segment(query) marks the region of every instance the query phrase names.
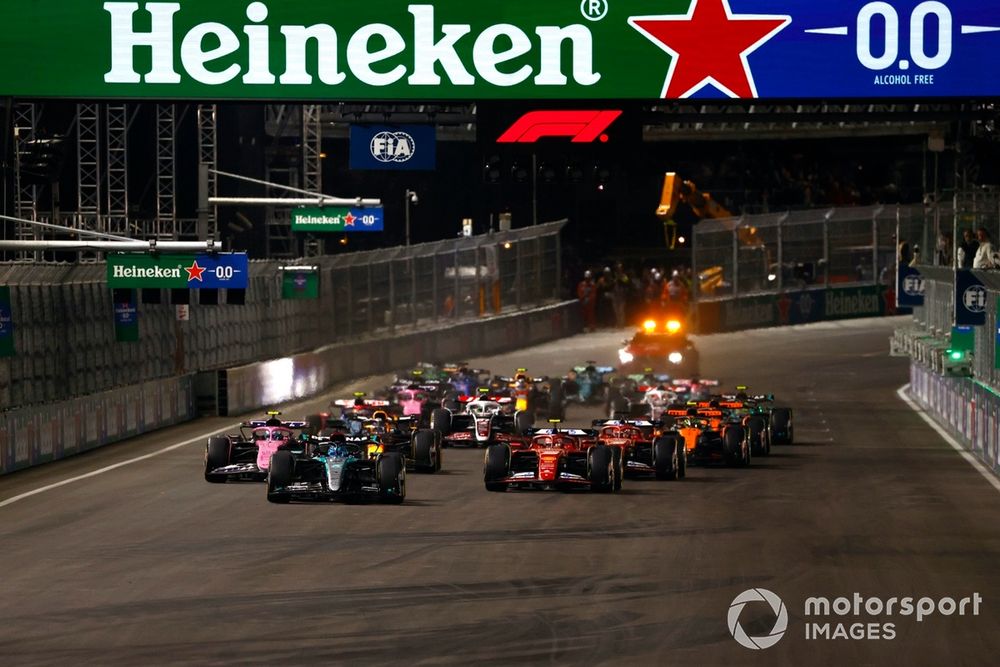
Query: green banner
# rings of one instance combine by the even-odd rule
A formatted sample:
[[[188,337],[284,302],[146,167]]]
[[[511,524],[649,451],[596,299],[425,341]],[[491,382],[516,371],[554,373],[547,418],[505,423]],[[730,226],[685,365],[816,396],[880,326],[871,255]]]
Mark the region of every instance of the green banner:
[[[7,357],[12,357],[15,355],[14,335],[14,329],[12,313],[10,290],[9,286],[0,286],[0,358]]]
[[[642,31],[628,23],[631,17],[652,14],[685,15],[691,0],[644,0],[585,2],[571,0],[469,4],[466,0],[336,2],[311,0],[253,2],[246,0],[182,0],[175,2],[105,2],[101,0],[8,0],[0,5],[0,21],[4,34],[0,49],[4,69],[1,89],[6,96],[79,98],[116,97],[167,99],[416,100],[439,99],[660,99],[670,61],[668,55]]]
[[[166,255],[157,256],[145,255],[109,255],[107,259],[107,285],[112,288],[166,288],[187,289],[189,284],[190,267],[196,263],[196,256]]]
[[[291,218],[293,232],[327,233],[348,232],[379,232],[384,230],[384,215],[382,207],[372,208],[330,207],[306,207],[293,210]]]
[[[320,282],[319,277],[319,273],[315,271],[304,271],[298,272],[289,270],[285,270],[283,274],[283,298],[291,300],[314,300],[319,298]]]

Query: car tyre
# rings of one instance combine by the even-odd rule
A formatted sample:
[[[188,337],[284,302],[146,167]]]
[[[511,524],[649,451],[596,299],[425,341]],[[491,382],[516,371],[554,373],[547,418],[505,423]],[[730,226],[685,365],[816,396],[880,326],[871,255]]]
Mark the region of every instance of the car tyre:
[[[225,466],[230,464],[230,459],[231,443],[227,437],[217,436],[209,439],[206,447],[205,462],[205,480],[210,483],[226,483],[228,475],[211,474],[211,471]]]
[[[282,490],[292,483],[294,476],[294,470],[295,462],[293,454],[289,451],[279,450],[272,455],[267,476],[267,500],[272,503],[287,504],[290,500],[290,494]]]
[[[679,478],[680,462],[678,454],[677,438],[667,437],[658,437],[653,444],[653,463],[656,479],[662,481],[675,480]]]
[[[506,444],[495,444],[487,448],[484,459],[484,480],[487,492],[507,492],[507,484],[500,481],[507,478],[510,474],[511,454],[510,447]]]
[[[398,453],[393,452],[381,455],[376,463],[379,500],[387,504],[400,504],[404,502],[406,495],[406,489],[405,478],[406,474],[404,457]]]
[[[590,449],[588,453],[588,459],[589,479],[591,483],[591,490],[596,492],[605,493],[613,492],[615,486],[614,459],[612,448],[604,445],[598,445]]]

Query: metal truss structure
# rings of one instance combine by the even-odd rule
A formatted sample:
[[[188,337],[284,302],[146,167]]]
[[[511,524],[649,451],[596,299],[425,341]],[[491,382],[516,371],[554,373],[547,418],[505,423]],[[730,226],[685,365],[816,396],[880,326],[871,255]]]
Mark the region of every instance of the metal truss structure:
[[[97,230],[118,235],[128,235],[131,231],[129,227],[128,212],[129,201],[128,192],[128,132],[130,124],[127,105],[122,103],[110,103],[104,106],[106,123],[105,160],[107,177],[106,198],[106,214],[103,218],[103,225]]]
[[[156,108],[156,217],[145,231],[146,237],[161,240],[177,240],[179,233],[176,224],[177,217],[176,200],[176,154],[177,108],[175,104],[158,104]]]
[[[218,195],[218,185],[217,176],[210,171],[218,168],[217,120],[217,105],[199,104],[197,111],[199,158],[199,165],[209,169],[208,178],[208,197],[214,197]],[[193,230],[195,238],[217,238],[218,218],[217,206],[209,206],[207,211],[199,212],[198,229]],[[191,235],[189,230],[184,230],[185,236]]]

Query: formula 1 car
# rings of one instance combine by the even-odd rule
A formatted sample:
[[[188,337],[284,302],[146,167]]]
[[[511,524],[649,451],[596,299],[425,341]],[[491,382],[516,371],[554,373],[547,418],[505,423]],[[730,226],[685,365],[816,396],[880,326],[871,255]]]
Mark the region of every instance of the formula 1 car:
[[[682,479],[686,476],[687,460],[684,442],[677,432],[662,431],[662,424],[643,420],[595,420],[592,425],[598,429],[598,441],[609,446],[621,448],[623,454],[624,474],[627,478],[652,474],[659,480],[673,480]]]
[[[606,403],[609,387],[605,378],[616,371],[613,367],[597,366],[596,362],[588,361],[586,365],[574,367],[563,379],[562,387],[565,400],[570,403],[593,404]]]
[[[266,420],[245,421],[240,427],[240,433],[210,437],[206,446],[204,476],[206,481],[212,483],[224,483],[229,480],[262,481],[267,477],[271,456],[279,447],[295,440],[296,430],[300,432],[309,426],[305,421],[283,421],[279,418],[282,413],[275,411],[270,411]]]
[[[668,410],[668,415],[675,420],[671,429],[684,440],[687,464],[692,465],[700,465],[723,464],[736,467],[748,467],[751,461],[751,451],[750,442],[742,425],[728,417],[721,408],[702,408],[686,406],[676,406]]]
[[[595,432],[576,429],[553,428],[535,431],[529,442],[516,446],[511,443],[494,444],[486,449],[484,464],[484,478],[486,491],[503,492],[511,489],[559,490],[563,491],[584,490],[607,493],[620,491],[623,479],[623,461],[621,448],[598,443]]]
[[[509,412],[527,412],[538,417],[550,419],[561,419],[565,414],[566,402],[562,380],[545,377],[533,377],[527,374],[527,370],[519,367],[513,377],[495,376],[490,385],[490,393],[496,396],[505,396],[513,399]]]
[[[509,404],[514,400],[509,397],[483,396],[479,397],[463,396],[458,399],[463,406],[462,411],[454,412],[446,408],[435,410],[431,417],[431,429],[439,433],[443,444],[447,446],[472,446],[485,447],[496,442],[521,438],[533,424],[533,416],[528,412],[520,411],[509,415],[504,406]]]
[[[684,333],[679,321],[671,320],[661,329],[656,321],[650,320],[645,323],[643,330],[636,333],[632,339],[623,341],[623,346],[618,353],[620,362],[619,371],[625,374],[635,373],[642,369],[650,368],[657,373],[666,373],[676,377],[690,377],[699,375],[699,354],[693,343]]]
[[[355,502],[369,500],[392,504],[404,503],[406,492],[406,467],[403,455],[396,452],[379,452],[374,455],[370,454],[371,444],[366,438],[320,438],[313,436],[306,442],[290,443],[276,451],[271,458],[267,480],[267,501],[274,503],[287,503],[294,500]]]

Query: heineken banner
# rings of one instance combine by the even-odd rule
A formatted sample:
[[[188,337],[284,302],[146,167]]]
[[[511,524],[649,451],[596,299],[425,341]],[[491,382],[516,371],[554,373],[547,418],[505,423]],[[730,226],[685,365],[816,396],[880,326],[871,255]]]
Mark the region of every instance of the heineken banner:
[[[319,274],[316,270],[306,271],[295,271],[292,267],[288,267],[283,272],[283,298],[293,300],[314,300],[319,298]]]
[[[802,324],[821,321],[893,315],[897,313],[894,290],[885,286],[819,289],[773,295],[746,297],[715,301],[698,302],[699,333],[729,332],[749,329]]]
[[[138,310],[137,305],[137,290],[121,290],[115,290],[116,298],[114,299],[116,340],[120,342],[139,342]]]
[[[246,289],[248,284],[249,265],[246,253],[228,254],[201,254],[196,256],[178,255],[109,255],[107,261],[107,279],[109,287],[116,288],[233,289]]]
[[[1000,79],[985,68],[1000,47],[1000,0],[909,0],[820,2],[809,0],[513,0],[502,2],[368,0],[364,2],[321,0],[179,0],[172,2],[123,2],[96,0],[8,0],[0,5],[2,79],[0,93],[15,97],[302,100],[642,99],[712,97],[780,99],[987,97],[1000,96]]]
[[[14,328],[11,303],[10,290],[9,286],[0,286],[0,358],[5,357],[11,357],[15,355],[14,334]]]
[[[322,208],[300,208],[292,211],[292,231],[297,232],[329,233],[342,232],[380,232],[384,230],[384,208],[372,208],[324,207]]]

